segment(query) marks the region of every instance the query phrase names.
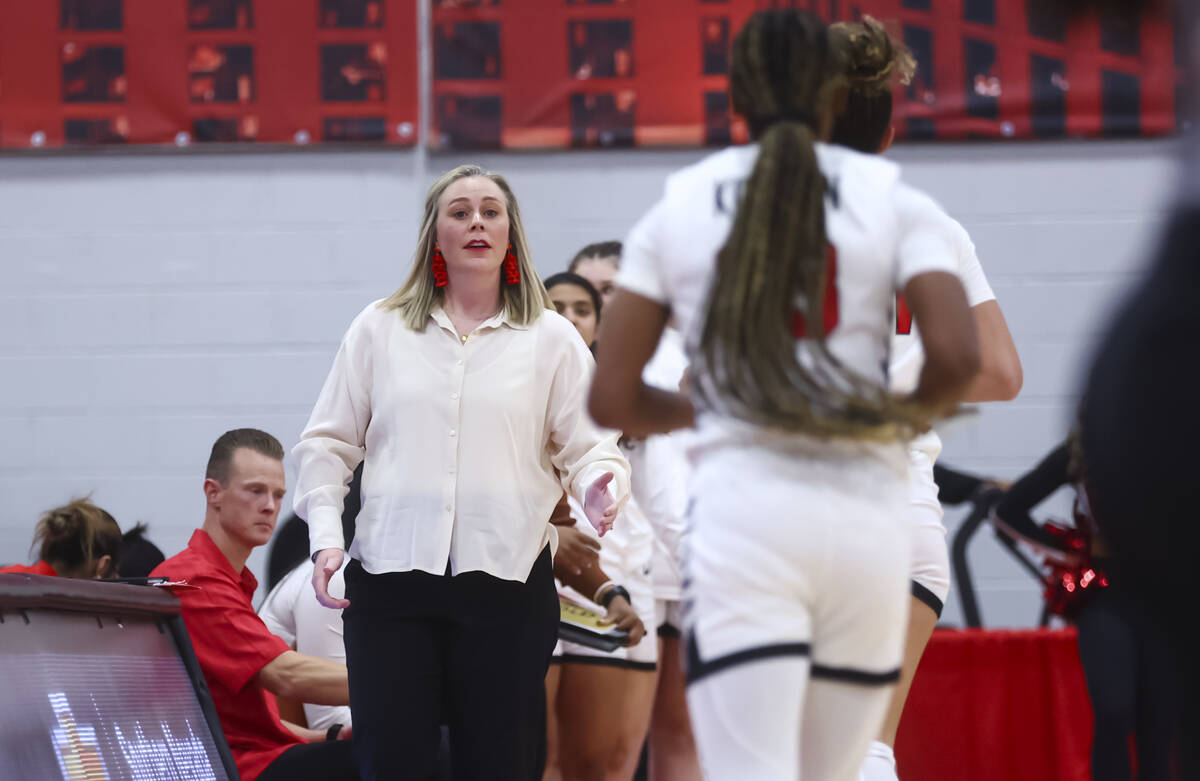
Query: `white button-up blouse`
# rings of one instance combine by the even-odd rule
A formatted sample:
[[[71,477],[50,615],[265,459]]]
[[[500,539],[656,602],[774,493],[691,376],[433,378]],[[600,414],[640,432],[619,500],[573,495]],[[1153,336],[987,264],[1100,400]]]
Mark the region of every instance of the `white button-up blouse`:
[[[485,321],[462,342],[445,312],[437,306],[423,331],[408,329],[398,311],[384,311],[373,302],[357,316],[348,329],[301,439],[292,452],[299,470],[293,507],[310,525],[310,550],[344,547],[340,515],[352,472],[365,457],[361,508],[350,553],[371,574],[415,570],[439,574],[483,571],[501,579],[525,581],[544,546],[558,541],[548,520],[563,490],[582,500],[589,485],[606,471],[615,475],[608,488],[619,503],[629,495],[629,466],[617,447],[618,434],[596,427],[584,405],[594,363],[576,329],[560,315],[548,310],[527,326],[514,323],[503,312]]]

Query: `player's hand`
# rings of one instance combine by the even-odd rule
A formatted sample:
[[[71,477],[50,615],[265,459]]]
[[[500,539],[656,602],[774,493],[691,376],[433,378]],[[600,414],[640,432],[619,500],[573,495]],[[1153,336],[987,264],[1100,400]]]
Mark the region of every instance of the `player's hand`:
[[[625,647],[631,647],[637,645],[645,635],[645,627],[632,606],[623,596],[618,594],[611,599],[605,618],[606,623],[614,625],[619,629],[628,632],[628,639],[624,642]]]
[[[352,740],[353,736],[353,732],[352,725],[346,723],[339,731],[336,740],[341,741]]]
[[[343,551],[337,548],[329,548],[319,551],[316,558],[312,582],[317,600],[322,606],[333,609],[346,609],[350,604],[348,599],[336,599],[329,594],[328,587],[331,577],[341,567],[344,557]]]
[[[599,565],[600,542],[593,536],[572,526],[557,526],[559,542],[554,562],[555,568],[578,577],[584,570]]]
[[[588,520],[601,537],[611,529],[615,520],[618,510],[618,506],[607,489],[614,476],[612,472],[606,472],[595,480],[587,490],[584,502],[584,512]]]

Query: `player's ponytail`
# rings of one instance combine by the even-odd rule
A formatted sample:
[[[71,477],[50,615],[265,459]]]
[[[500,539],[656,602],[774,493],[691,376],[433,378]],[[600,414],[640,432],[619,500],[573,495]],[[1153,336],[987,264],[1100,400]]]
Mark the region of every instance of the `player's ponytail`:
[[[840,53],[849,90],[844,111],[836,118],[831,139],[835,143],[869,154],[879,153],[891,122],[893,109],[892,88],[894,81],[909,84],[917,65],[910,51],[900,42],[893,40],[881,23],[868,16],[859,22],[840,22],[829,26],[832,46]]]
[[[753,423],[825,437],[895,439],[927,426],[927,420],[888,396],[884,389],[847,369],[827,350],[822,326],[828,273],[824,210],[827,184],[817,165],[814,136],[842,71],[838,58],[830,48],[825,25],[811,13],[791,10],[755,13],[739,33],[733,45],[730,80],[733,108],[746,119],[761,149],[745,187],[729,237],[719,253],[705,319],[695,356],[695,390],[701,402]],[[800,359],[791,323],[797,314],[804,320],[808,337],[805,360]]]

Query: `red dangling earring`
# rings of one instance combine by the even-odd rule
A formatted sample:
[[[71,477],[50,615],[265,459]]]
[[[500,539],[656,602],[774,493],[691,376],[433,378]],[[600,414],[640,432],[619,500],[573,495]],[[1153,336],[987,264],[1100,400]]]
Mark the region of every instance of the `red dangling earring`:
[[[514,285],[520,283],[520,274],[518,261],[513,249],[512,245],[510,242],[503,263],[503,268],[505,275],[505,280],[507,284]]]
[[[432,256],[431,266],[435,287],[445,287],[448,283],[448,279],[447,264],[439,248],[436,244]]]

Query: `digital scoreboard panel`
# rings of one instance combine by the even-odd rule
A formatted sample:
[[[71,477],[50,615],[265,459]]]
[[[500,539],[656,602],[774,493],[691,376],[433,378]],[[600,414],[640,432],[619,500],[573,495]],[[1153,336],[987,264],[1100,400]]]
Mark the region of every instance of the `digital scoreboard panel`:
[[[137,781],[222,781],[233,778],[228,772],[184,658],[191,658],[190,647],[183,655],[172,630],[173,617],[144,615],[129,618],[99,613],[29,609],[0,612],[0,779],[43,779]]]

